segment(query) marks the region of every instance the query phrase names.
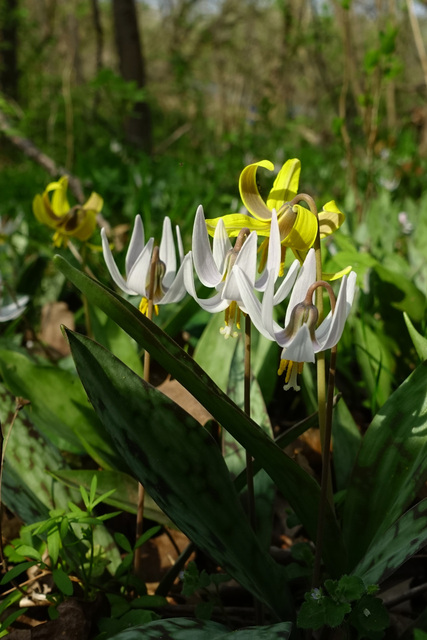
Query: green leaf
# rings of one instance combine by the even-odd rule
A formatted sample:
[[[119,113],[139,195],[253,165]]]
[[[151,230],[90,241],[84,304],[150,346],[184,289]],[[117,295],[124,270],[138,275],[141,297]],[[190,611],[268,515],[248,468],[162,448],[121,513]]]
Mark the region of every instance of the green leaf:
[[[413,501],[427,477],[427,363],[423,363],[408,377],[383,406],[370,425],[363,439],[347,492],[343,513],[343,535],[346,542],[349,555],[348,567],[351,571],[364,555],[375,538],[386,531],[402,514],[407,506]]]
[[[376,263],[375,270],[382,282],[382,290],[383,298],[394,308],[407,313],[410,318],[416,322],[420,322],[424,318],[426,300],[424,295],[415,285],[410,278],[394,269],[385,268],[381,263]],[[391,259],[388,266],[393,266]]]
[[[40,364],[19,352],[0,349],[0,369],[6,386],[13,394],[30,400],[31,404],[28,409],[31,419],[40,431],[60,449],[80,454],[86,450],[100,466],[122,468],[122,463],[119,458],[115,457],[109,441],[88,402],[78,377],[69,372],[48,364]]]
[[[416,351],[418,355],[421,360],[427,360],[427,339],[418,332],[413,325],[407,313],[404,312],[404,319],[410,336]]]
[[[333,436],[333,446],[334,452],[333,461],[337,490],[342,490],[346,488],[350,479],[351,471],[354,465],[362,438],[361,434],[343,398],[341,398],[334,409],[333,416],[332,430]]]
[[[169,640],[255,640],[287,640],[290,636],[292,625],[289,621],[261,627],[250,627],[233,631],[221,624],[211,621],[180,618],[172,618],[170,619],[154,621],[144,625],[125,630],[111,637],[111,640],[141,640],[142,634],[145,640],[158,640],[163,637]]]
[[[58,568],[59,569],[53,569],[52,574],[54,582],[58,588],[64,595],[69,596],[73,595],[73,584],[69,577],[63,570]]]
[[[427,499],[424,499],[408,511],[400,518],[383,534],[378,536],[373,542],[353,571],[355,575],[360,576],[366,584],[380,583],[390,576],[400,566],[426,544],[427,538]]]
[[[248,523],[217,445],[209,433],[172,401],[145,382],[101,346],[80,335],[67,331],[74,360],[83,384],[94,407],[118,450],[141,483],[145,486],[159,505],[188,537],[226,569],[244,586],[281,616],[289,613],[290,603],[286,596],[286,588],[281,571],[268,554],[262,551]]]
[[[14,566],[8,571],[6,573],[2,578],[0,582],[0,585],[4,585],[18,577],[22,573],[37,563],[32,561],[27,561]]]
[[[60,256],[55,256],[55,262],[58,267],[93,303],[98,305],[142,346],[150,351],[152,357],[189,390],[223,427],[229,431],[249,452],[267,472],[287,499],[313,540],[316,536],[320,488],[317,482],[304,471],[267,437],[253,420],[249,419],[213,382],[191,357],[153,323],[140,313],[131,305],[112,292],[73,267]],[[343,571],[345,554],[339,529],[334,515],[328,506],[325,516],[324,550],[323,558],[332,576],[340,575]]]
[[[78,488],[83,485],[88,491],[93,476],[96,475],[97,479],[97,495],[101,495],[106,493],[114,486],[115,492],[104,499],[105,503],[121,509],[130,513],[136,514],[137,509],[138,491],[138,483],[136,479],[125,473],[120,471],[100,470],[71,470],[67,469],[59,471],[51,471],[51,475],[70,487]],[[169,518],[163,513],[152,499],[146,491],[144,501],[144,513],[148,519],[170,527],[174,525]]]

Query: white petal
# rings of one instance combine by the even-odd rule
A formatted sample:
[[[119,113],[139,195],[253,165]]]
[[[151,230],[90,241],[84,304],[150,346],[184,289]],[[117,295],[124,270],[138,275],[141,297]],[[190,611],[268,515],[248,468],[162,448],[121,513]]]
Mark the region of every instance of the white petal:
[[[105,230],[106,229],[102,228],[101,233],[103,252],[104,259],[107,267],[112,278],[116,285],[124,292],[130,295],[135,295],[138,293],[131,289],[121,275],[118,269],[111,252]]]
[[[267,280],[270,275],[271,271],[273,271],[275,280],[277,279],[280,270],[281,254],[280,232],[278,227],[276,211],[277,210],[273,209],[271,223],[267,257],[267,263],[261,275],[255,283],[255,288],[259,291],[264,291],[267,284]]]
[[[164,263],[166,268],[163,280],[165,287],[169,287],[176,273],[177,268],[175,246],[174,242],[171,222],[169,217],[165,216],[163,223],[162,235],[159,250],[159,259]]]
[[[236,266],[242,269],[253,286],[255,283],[257,248],[257,234],[253,231],[246,240],[238,253],[235,263],[229,273],[227,274],[224,287],[222,294],[224,298],[233,301],[239,301],[240,297],[239,288],[234,276],[234,270]]]
[[[183,268],[184,286],[187,291],[203,309],[211,313],[213,313],[225,310],[229,305],[229,301],[223,299],[220,292],[216,293],[213,297],[206,299],[202,299],[197,296],[196,287],[195,289],[193,270],[192,253],[191,251],[185,256],[182,268]]]
[[[164,295],[158,304],[166,304],[180,302],[178,301],[182,300],[186,293],[186,289],[184,285],[184,263],[182,263],[170,287],[166,290]]]
[[[270,334],[263,323],[261,303],[256,296],[252,285],[246,274],[242,269],[235,265],[234,270],[234,275],[239,289],[240,297],[244,310],[250,317],[257,330],[265,337],[271,340],[274,340],[274,336]]]
[[[215,229],[213,240],[213,247],[212,251],[215,264],[219,272],[222,274],[224,270],[224,262],[227,255],[232,248],[232,246],[225,227],[224,223],[222,219],[220,219]]]
[[[127,283],[130,288],[139,295],[147,297],[148,293],[149,281],[151,265],[152,254],[154,243],[154,238],[150,238],[141,253],[128,276]]]
[[[294,286],[287,309],[285,319],[285,327],[289,323],[293,308],[298,304],[303,301],[306,296],[308,288],[316,281],[316,270],[315,253],[314,249],[310,249],[306,258],[301,268]]]
[[[18,296],[17,302],[12,302],[8,304],[2,306],[0,310],[0,322],[4,322],[15,319],[21,315],[25,311],[26,305],[29,299],[29,296]]]
[[[184,251],[180,229],[178,225],[177,224],[175,228],[176,232],[178,251],[178,253],[180,264],[182,264],[184,257]]]
[[[145,240],[144,229],[141,217],[138,213],[135,219],[133,230],[126,257],[125,267],[126,275],[128,275],[137,259],[143,249]]]
[[[334,314],[329,313],[327,317],[318,328],[315,333],[318,344],[318,350],[321,351],[329,349],[337,344],[341,337],[344,329],[345,323],[352,306],[355,290],[356,273],[352,272],[349,276],[343,276],[336,303]]]
[[[315,362],[315,353],[309,329],[307,325],[303,324],[298,330],[296,334],[292,336],[287,345],[282,352],[281,359],[290,360],[294,362]]]
[[[273,302],[274,306],[280,304],[287,296],[293,287],[299,272],[300,268],[300,264],[298,260],[295,260],[289,268],[285,278],[281,283],[274,295]]]
[[[203,210],[200,205],[197,210],[193,229],[192,246],[193,263],[199,280],[207,287],[214,287],[221,282],[222,276],[214,261],[210,245]]]

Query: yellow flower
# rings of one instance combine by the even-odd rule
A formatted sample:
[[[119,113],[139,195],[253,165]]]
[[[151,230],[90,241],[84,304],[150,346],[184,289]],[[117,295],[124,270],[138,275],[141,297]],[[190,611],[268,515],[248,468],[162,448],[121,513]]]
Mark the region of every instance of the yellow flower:
[[[49,184],[42,195],[37,194],[33,201],[33,212],[38,221],[56,230],[53,239],[53,244],[59,248],[62,244],[66,245],[69,238],[74,237],[82,241],[87,241],[92,235],[96,227],[96,214],[102,210],[103,200],[97,193],[93,192],[85,204],[70,207],[67,197],[68,178],[64,176],[57,181]],[[48,198],[51,191],[53,192],[52,199]]]
[[[244,204],[250,215],[242,214],[230,214],[217,219],[206,220],[207,227],[209,234],[213,235],[218,222],[222,219],[229,236],[237,236],[241,228],[246,227],[251,231],[255,231],[262,236],[269,236],[270,230],[272,210],[276,209],[283,250],[287,247],[291,248],[295,255],[302,263],[317,237],[318,224],[321,239],[329,235],[341,226],[345,218],[344,214],[340,211],[335,202],[331,201],[324,205],[318,215],[318,223],[315,215],[308,209],[299,204],[289,205],[298,192],[301,164],[299,160],[295,158],[287,161],[280,170],[275,180],[266,202],[262,198],[259,192],[256,179],[258,167],[273,171],[274,164],[266,159],[246,166],[240,175],[239,184],[240,195]],[[261,260],[261,268],[266,259],[265,252],[268,244],[264,242],[261,246],[262,255]],[[340,273],[331,277],[339,277],[344,274]]]

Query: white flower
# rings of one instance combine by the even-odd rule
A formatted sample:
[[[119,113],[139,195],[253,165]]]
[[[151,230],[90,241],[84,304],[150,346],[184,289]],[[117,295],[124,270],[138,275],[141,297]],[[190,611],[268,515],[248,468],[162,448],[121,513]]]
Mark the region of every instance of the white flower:
[[[259,291],[264,291],[268,281],[268,276],[276,278],[279,272],[281,256],[279,230],[275,211],[273,211],[267,263],[264,272],[256,280],[257,256],[257,234],[244,229],[239,234],[233,248],[221,218],[216,226],[211,249],[203,209],[200,205],[197,210],[193,229],[192,250],[185,258],[184,277],[185,286],[188,292],[203,309],[211,313],[225,311],[225,326],[221,331],[226,338],[237,335],[234,329],[234,324],[240,329],[240,310],[247,313],[234,275],[236,266],[243,271],[251,287]],[[296,261],[276,296],[279,301],[285,297],[293,285],[298,271],[298,261]],[[200,282],[207,287],[217,291],[212,297],[204,299],[198,297],[194,280],[193,265]]]
[[[154,238],[150,238],[145,244],[144,228],[141,217],[137,214],[125,262],[126,279],[121,276],[113,257],[109,245],[105,229],[101,230],[103,253],[106,264],[112,278],[118,287],[126,294],[141,296],[140,310],[143,314],[147,310],[152,268],[152,260],[154,252]],[[180,231],[176,226],[176,233],[179,258],[179,267],[177,272],[177,259],[170,218],[165,216],[157,263],[155,269],[155,281],[153,285],[153,301],[155,305],[179,302],[184,296],[186,292],[183,281],[183,265],[184,255]]]
[[[284,327],[280,327],[273,319],[274,291],[274,274],[270,273],[261,304],[254,294],[252,286],[245,273],[238,267],[235,271],[235,278],[238,284],[241,297],[254,325],[265,337],[278,343],[282,350],[279,374],[286,371],[284,390],[294,387],[298,391],[297,374],[302,372],[303,362],[314,362],[316,353],[327,350],[336,345],[341,336],[354,299],[356,275],[353,271],[348,276],[343,276],[335,307],[316,329],[318,314],[316,306],[312,303],[315,286],[329,286],[324,283],[316,283],[316,267],[314,250],[310,250],[296,281],[286,313]]]

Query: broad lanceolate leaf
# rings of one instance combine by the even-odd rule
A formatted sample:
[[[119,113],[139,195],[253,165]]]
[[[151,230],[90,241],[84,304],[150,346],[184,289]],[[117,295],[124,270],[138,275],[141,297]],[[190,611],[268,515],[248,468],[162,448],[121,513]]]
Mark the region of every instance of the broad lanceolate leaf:
[[[205,429],[172,401],[142,380],[109,352],[95,342],[71,332],[67,332],[77,369],[91,402],[128,466],[158,504],[186,535],[220,564],[243,585],[264,602],[281,618],[291,615],[291,601],[282,572],[268,554],[264,553],[249,525],[231,481],[226,466],[215,441]]]
[[[349,553],[349,570],[352,570],[361,559],[375,538],[386,531],[402,514],[407,506],[414,500],[419,489],[427,479],[427,363],[423,363],[409,376],[382,407],[367,430],[362,442],[347,492],[343,515],[343,533]]]
[[[159,640],[163,639],[174,640],[255,640],[287,640],[290,635],[292,625],[288,621],[263,627],[249,627],[235,631],[231,631],[221,624],[209,621],[181,618],[157,620],[144,625],[125,630],[114,636],[110,640]]]
[[[408,559],[426,545],[427,539],[427,499],[425,499],[408,511],[384,533],[378,536],[353,571],[354,574],[360,576],[364,581],[366,585],[380,583],[387,578]]]
[[[140,313],[134,307],[105,287],[74,268],[60,256],[55,256],[55,263],[60,269],[88,298],[92,302],[98,306],[113,319],[143,347],[150,351],[151,356],[187,388],[224,428],[242,444],[267,472],[290,503],[313,540],[316,536],[318,510],[320,491],[319,484],[304,471],[264,434],[255,422],[247,417],[213,382],[191,357],[153,323]],[[338,525],[331,511],[327,511],[325,521],[324,552],[323,556],[331,576],[340,576],[344,568],[345,554]]]
[[[17,351],[0,349],[0,370],[5,382],[5,386],[15,395],[29,400],[31,404],[25,408],[34,423],[43,435],[47,437],[59,449],[81,454],[87,451],[96,462],[105,468],[123,468],[122,461],[115,455],[98,419],[88,402],[79,379],[72,373],[46,363],[42,364]]]

